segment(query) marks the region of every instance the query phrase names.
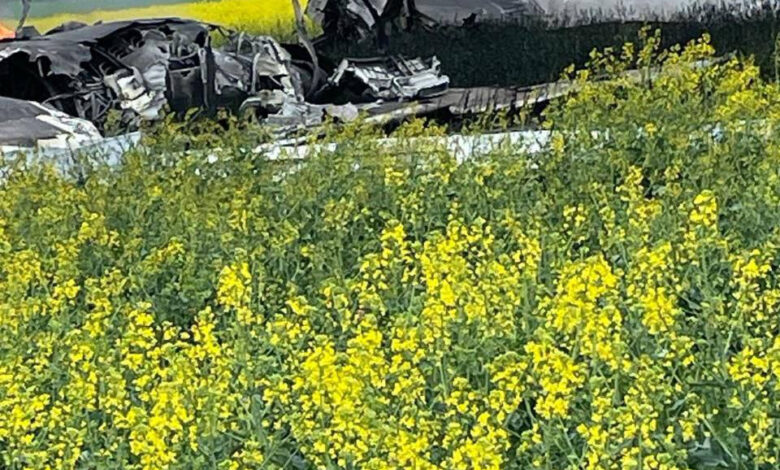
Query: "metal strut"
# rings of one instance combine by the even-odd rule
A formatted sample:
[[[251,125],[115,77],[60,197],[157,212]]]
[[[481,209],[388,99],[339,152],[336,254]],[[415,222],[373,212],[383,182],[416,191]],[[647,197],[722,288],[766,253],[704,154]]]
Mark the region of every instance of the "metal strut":
[[[16,33],[17,37],[21,35],[25,23],[28,17],[30,11],[31,5],[31,0],[21,0],[22,4],[22,15],[18,24]]]

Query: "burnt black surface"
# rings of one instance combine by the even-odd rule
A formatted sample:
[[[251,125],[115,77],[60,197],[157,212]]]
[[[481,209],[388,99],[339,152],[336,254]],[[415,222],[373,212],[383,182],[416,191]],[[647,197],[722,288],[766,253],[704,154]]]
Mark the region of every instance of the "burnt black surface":
[[[94,123],[101,131],[111,111],[117,111],[123,129],[138,128],[143,120],[154,120],[167,110],[186,117],[193,108],[204,114],[213,116],[219,108],[239,112],[248,98],[253,98],[252,108],[261,116],[279,114],[276,119],[303,125],[316,121],[317,108],[311,108],[308,104],[340,104],[375,101],[379,95],[384,99],[411,99],[408,91],[395,95],[388,89],[376,96],[366,92],[366,84],[349,78],[338,84],[321,79],[333,74],[336,62],[322,57],[314,61],[311,56],[317,54],[299,46],[283,46],[271,38],[231,32],[209,24],[176,18],[113,22],[89,26],[78,23],[67,23],[39,37],[0,42],[0,96],[37,102]],[[393,67],[397,60],[387,57],[374,59],[387,67],[387,73],[399,77],[422,73],[407,67]],[[211,32],[221,31],[228,40],[223,47],[211,47]]]
[[[0,96],[4,96],[46,103],[70,115],[85,118],[100,126],[111,109],[116,107],[116,94],[102,81],[105,76],[124,70],[132,73],[132,67],[143,70],[143,64],[150,56],[138,57],[142,51],[146,34],[152,31],[158,33],[172,45],[187,44],[205,47],[209,42],[210,25],[177,18],[163,18],[144,20],[122,21],[87,26],[77,23],[67,23],[39,37],[0,42]]]

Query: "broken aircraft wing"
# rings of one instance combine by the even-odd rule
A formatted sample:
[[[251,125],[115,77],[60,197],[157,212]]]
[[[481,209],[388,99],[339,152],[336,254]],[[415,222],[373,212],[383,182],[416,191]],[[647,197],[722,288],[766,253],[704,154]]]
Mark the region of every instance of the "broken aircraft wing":
[[[37,147],[41,148],[64,149],[72,148],[84,142],[102,138],[101,134],[93,124],[88,121],[74,117],[37,103],[10,98],[0,97],[0,153],[5,153],[12,149]]]

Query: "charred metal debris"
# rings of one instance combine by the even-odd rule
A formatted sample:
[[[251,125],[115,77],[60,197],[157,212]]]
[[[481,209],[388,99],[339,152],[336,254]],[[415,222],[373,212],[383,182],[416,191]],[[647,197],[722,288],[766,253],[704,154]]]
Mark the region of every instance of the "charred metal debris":
[[[337,37],[361,40],[376,35],[381,45],[393,31],[408,30],[415,26],[434,27],[437,22],[418,8],[415,0],[309,0],[305,14],[321,27],[326,37]]]
[[[132,131],[143,122],[160,119],[167,110],[183,115],[193,110],[210,116],[222,109],[237,113],[251,113],[284,135],[322,123],[327,117],[343,122],[355,119],[362,113],[375,122],[397,121],[412,116],[439,114],[457,116],[522,106],[559,95],[562,91],[548,85],[543,88],[450,88],[449,78],[441,72],[441,65],[435,57],[410,59],[392,56],[363,59],[345,58],[335,64],[318,55],[309,41],[302,37],[301,44],[283,45],[271,37],[250,35],[191,20],[170,18],[115,22],[92,25],[68,22],[43,35],[28,31],[15,39],[0,40],[0,97],[14,99],[0,101],[0,116],[11,115],[23,100],[56,112],[57,119],[65,117],[81,120],[103,133],[110,116],[117,116],[123,130]],[[327,36],[333,21],[360,36],[386,22],[412,21],[418,13],[412,0],[310,0],[308,14],[322,23]],[[18,126],[4,134],[1,128],[14,123],[0,118],[0,147],[3,135],[20,131]],[[74,130],[69,128],[61,137]]]

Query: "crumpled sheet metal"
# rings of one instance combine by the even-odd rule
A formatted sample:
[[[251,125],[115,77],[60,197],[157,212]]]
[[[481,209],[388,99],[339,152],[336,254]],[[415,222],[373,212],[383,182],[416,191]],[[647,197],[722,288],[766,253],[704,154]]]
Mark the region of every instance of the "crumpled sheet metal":
[[[85,142],[102,138],[101,134],[95,126],[88,121],[73,117],[38,103],[10,98],[0,97],[0,153],[6,153],[19,148],[30,148],[67,149]]]
[[[112,110],[119,111],[122,123],[131,129],[142,122],[158,119],[166,106],[182,115],[194,108],[210,114],[223,107],[238,112],[251,108],[259,118],[288,132],[319,124],[329,117],[342,122],[357,119],[357,108],[353,104],[379,100],[400,101],[438,96],[447,89],[450,80],[442,74],[437,58],[408,60],[403,58],[345,59],[338,68],[327,70],[299,56],[294,60],[295,47],[285,47],[270,37],[227,32],[225,45],[212,47],[211,34],[224,31],[215,26],[183,19],[154,19],[90,25],[68,23],[43,36],[0,42],[0,95],[43,103],[73,116],[91,121],[101,130]],[[379,9],[394,8],[394,0],[365,0],[370,7]],[[28,77],[34,86],[18,85],[18,76]],[[331,77],[323,82],[313,79],[318,74]]]
[[[425,60],[418,58],[410,60],[398,57],[385,57],[366,59],[343,59],[330,80],[333,85],[338,86],[345,85],[358,89],[362,86],[367,97],[374,99],[395,100],[409,100],[419,98],[431,98],[442,94],[449,88],[449,78],[441,73],[441,64],[435,56]]]
[[[303,100],[304,91],[301,83],[301,77],[292,65],[292,56],[276,40],[267,36],[252,36],[240,33],[216,54],[220,61],[235,61],[232,67],[227,67],[224,63],[218,68],[222,70],[229,68],[231,72],[228,76],[233,77],[240,76],[246,82],[236,86],[249,86],[247,91],[251,95],[263,89],[280,89],[286,94],[298,100]],[[243,67],[250,66],[240,73],[238,69],[239,64]]]
[[[124,123],[132,125],[159,117],[166,103],[176,112],[183,113],[192,108],[200,108],[212,112],[221,107],[238,108],[242,101],[257,94],[261,90],[280,90],[293,101],[302,101],[304,86],[288,52],[272,38],[236,34],[221,48],[212,47],[210,35],[217,27],[194,21],[175,19],[124,21],[90,26],[75,24],[64,25],[53,33],[30,39],[0,42],[0,95],[42,102],[101,125],[111,109],[122,110]],[[12,84],[21,76],[30,76],[38,87],[32,88]]]
[[[113,74],[104,78],[104,83],[116,94],[121,109],[131,111],[143,121],[152,121],[158,118],[167,101],[165,97],[165,86],[164,75],[162,79],[162,87],[153,79],[147,79],[146,76],[154,76],[155,69],[151,69],[143,75],[136,69],[122,73]],[[159,80],[159,74],[155,77]]]
[[[208,45],[210,27],[201,23],[177,19],[153,19],[149,20],[123,21],[88,26],[75,23],[66,24],[45,35],[0,42],[0,95],[45,103],[74,116],[89,120],[101,127],[111,109],[123,110],[135,114],[135,118],[127,117],[126,122],[135,124],[157,114],[164,103],[167,70],[163,70],[175,49],[177,54]],[[26,77],[28,83],[23,83],[17,77]],[[146,90],[138,94],[139,86]],[[146,96],[139,100],[141,94]]]
[[[23,41],[8,41],[0,42],[0,61],[18,53],[26,54],[31,62],[36,62],[45,57],[50,64],[48,74],[61,74],[74,77],[83,71],[83,65],[92,59],[92,52],[91,47],[97,44],[102,40],[125,30],[134,29],[144,30],[162,27],[170,28],[183,37],[194,39],[200,34],[208,31],[201,26],[196,27],[190,21],[166,18],[168,19],[124,21],[101,24],[58,32],[41,36]]]
[[[387,0],[309,0],[306,9],[306,13],[309,18],[324,29],[326,33],[345,33],[343,29],[339,30],[335,28],[349,28],[356,32],[364,33],[374,28],[377,19],[382,15],[387,4]]]
[[[45,58],[50,62],[49,69],[46,75],[57,74],[76,76],[82,71],[82,64],[90,60],[91,56],[90,49],[82,44],[66,41],[55,43],[38,39],[26,41],[18,41],[0,42],[0,62],[17,54],[25,54],[31,63],[35,63]]]

